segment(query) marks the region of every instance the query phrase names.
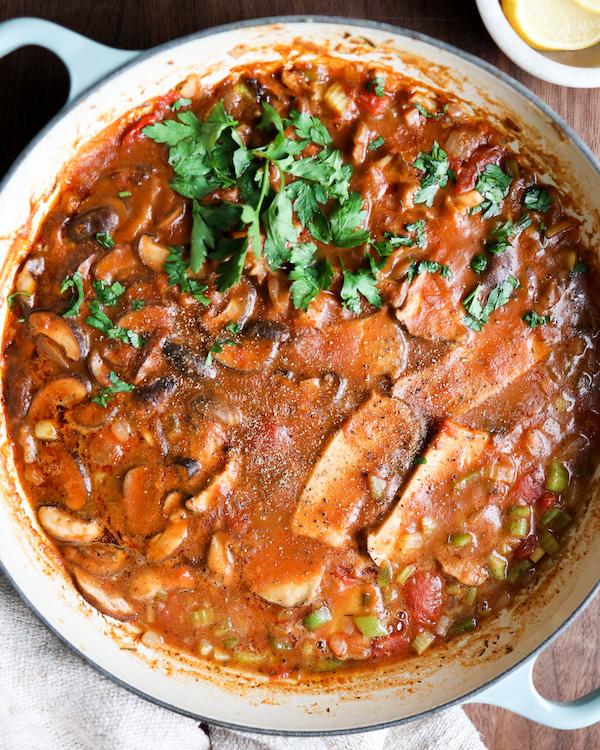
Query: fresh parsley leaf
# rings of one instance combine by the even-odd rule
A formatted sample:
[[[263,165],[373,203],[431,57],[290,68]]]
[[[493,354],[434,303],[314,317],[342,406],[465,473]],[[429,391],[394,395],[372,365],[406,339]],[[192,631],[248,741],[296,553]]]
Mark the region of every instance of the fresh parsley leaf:
[[[488,263],[487,259],[482,252],[474,257],[471,261],[470,266],[473,271],[478,274],[482,273],[485,269]]]
[[[547,212],[552,204],[552,199],[547,190],[539,186],[532,186],[526,190],[522,200],[524,206],[528,209],[543,212]]]
[[[343,285],[340,294],[344,305],[354,312],[361,313],[361,306],[360,295],[364,296],[370,303],[376,307],[381,307],[382,302],[380,294],[376,286],[376,280],[373,275],[371,269],[363,268],[358,269],[355,273],[348,271],[344,266],[342,260],[341,263],[343,275]]]
[[[385,232],[382,242],[372,244],[374,248],[382,257],[387,257],[398,247],[409,247],[416,246],[425,249],[427,242],[427,234],[425,228],[427,220],[421,220],[405,225],[405,229],[413,236],[408,236],[399,235],[395,233]]]
[[[234,335],[239,333],[242,329],[242,325],[238,323],[234,323],[232,320],[225,325],[225,329],[232,333]]]
[[[421,261],[414,261],[408,269],[407,274],[407,281],[410,283],[414,277],[423,273],[439,273],[444,278],[450,281],[454,278],[449,268],[447,265],[442,265],[434,261],[423,260]]]
[[[187,273],[188,263],[183,257],[183,249],[180,247],[169,247],[169,253],[163,267],[168,276],[168,287],[179,285],[181,294],[189,294],[204,305],[210,304],[210,300],[203,294],[207,289],[206,285],[200,284],[196,279],[190,279]]]
[[[192,227],[190,245],[190,268],[193,273],[198,273],[206,260],[209,249],[214,249],[216,232],[213,228],[209,227],[205,220],[203,208],[196,200],[192,199]]]
[[[115,247],[115,243],[110,235],[104,232],[100,232],[95,235],[96,241],[106,249],[111,250]]]
[[[427,240],[427,236],[426,232],[425,227],[427,220],[422,220],[407,224],[405,226],[406,230],[411,233],[416,233],[416,237],[414,244],[420,248],[424,249],[426,245]],[[393,238],[392,240],[391,239],[393,245]]]
[[[292,124],[298,138],[305,140],[309,140],[318,145],[327,146],[333,141],[325,125],[316,117],[294,110],[290,110],[289,115],[289,119],[285,121],[286,126]]]
[[[350,195],[347,201],[343,203],[336,203],[329,214],[329,219],[331,235],[334,245],[341,248],[347,248],[356,247],[370,240],[370,231],[357,229],[365,220],[368,212],[362,209],[363,198],[360,193],[355,192]]]
[[[75,317],[78,313],[81,305],[84,299],[83,280],[80,271],[75,271],[72,277],[68,277],[61,282],[60,290],[62,294],[69,288],[75,288],[75,294],[68,309],[63,313],[63,317]]]
[[[280,189],[264,214],[264,222],[266,234],[263,253],[270,267],[276,269],[286,261],[289,255],[287,247],[287,243],[293,243],[297,242],[298,231],[293,222],[293,216],[292,203],[285,189]]]
[[[137,300],[132,300],[132,308],[134,311],[138,311],[142,310],[145,306],[145,301]]]
[[[374,150],[378,148],[383,145],[384,145],[385,141],[383,137],[381,136],[371,142],[367,147],[368,150]]]
[[[440,119],[445,115],[448,108],[448,103],[444,106],[441,112],[434,114],[429,113],[419,102],[414,104],[415,108],[419,111],[421,115],[425,116],[426,118],[435,119],[435,120]]]
[[[412,463],[414,465],[426,465],[428,460],[424,457],[420,456],[417,456],[413,458]]]
[[[130,392],[134,390],[134,386],[122,380],[111,370],[109,373],[108,378],[113,385],[100,390],[98,396],[92,397],[90,400],[95,403],[97,403],[104,408],[106,408],[108,403],[112,398],[114,393],[126,392]]]
[[[205,366],[211,366],[213,359],[213,353],[222,353],[225,346],[232,345],[236,345],[235,341],[228,339],[220,342],[215,342],[211,347],[208,352],[207,356],[205,360]]]
[[[569,275],[572,277],[577,274],[587,272],[588,268],[587,264],[586,263],[582,261],[578,261],[576,265],[574,266]]]
[[[534,311],[529,311],[522,316],[523,321],[525,321],[529,327],[533,329],[539,325],[543,325],[550,322],[550,315],[545,315],[543,316]]]
[[[103,280],[92,282],[92,287],[94,288],[98,300],[103,304],[109,306],[113,306],[117,304],[119,298],[125,291],[125,287],[118,281],[111,284]]]
[[[511,240],[518,234],[532,224],[531,220],[527,218],[527,214],[525,214],[513,224],[512,220],[508,220],[503,224],[499,225],[491,232],[491,236],[495,239],[487,243],[486,248],[493,254],[498,254],[504,252],[507,248],[512,246]]]
[[[484,199],[482,203],[474,207],[470,212],[471,214],[482,210],[482,218],[488,218],[496,216],[500,213],[500,205],[508,194],[513,178],[503,172],[501,168],[493,164],[487,164],[483,172],[478,171],[478,178],[474,189],[481,194]]]
[[[111,339],[118,339],[137,348],[142,348],[145,343],[144,338],[135,332],[120,326],[115,326],[112,320],[100,309],[100,303],[96,300],[92,300],[88,306],[88,310],[91,314],[86,318],[86,323],[95,328],[105,333]]]
[[[7,296],[7,303],[9,307],[11,307],[13,302],[16,298],[20,296],[31,297],[32,295],[31,293],[23,291],[17,291]],[[62,290],[62,284],[61,286],[61,292]]]
[[[425,173],[421,180],[421,186],[414,199],[414,203],[422,203],[428,206],[432,206],[435,195],[439,188],[445,187],[449,179],[456,180],[454,173],[449,164],[446,153],[435,140],[430,153],[420,152],[418,159],[413,164],[414,168],[424,172]]]
[[[289,183],[286,187],[286,191],[288,195],[293,201],[293,207],[301,224],[306,227],[311,222],[315,215],[319,210],[319,204],[324,205],[327,201],[327,193],[321,184],[317,183],[312,183],[299,179]]]
[[[182,107],[191,105],[192,103],[191,99],[187,98],[179,98],[172,104],[171,109],[175,112],[179,111]]]
[[[369,93],[374,94],[379,97],[385,97],[385,78],[382,76],[377,76],[373,79],[367,83],[367,89]]]
[[[120,198],[124,198],[132,196],[130,191],[122,191],[118,193],[118,197]]]
[[[306,311],[311,301],[317,296],[321,289],[329,289],[333,279],[333,269],[328,259],[318,262],[316,258],[317,248],[313,243],[304,243],[292,248],[289,261],[294,267],[289,274],[292,284],[290,288],[292,295],[292,300],[295,307]]]
[[[218,291],[223,292],[236,284],[240,281],[243,270],[248,247],[248,236],[237,238],[221,238],[215,250],[210,255],[210,259],[220,261],[216,283],[216,287]]]
[[[483,288],[479,284],[474,291],[463,300],[463,305],[469,314],[467,318],[463,319],[463,324],[477,331],[481,331],[488,321],[491,314],[496,310],[507,303],[513,290],[520,287],[519,281],[514,277],[509,275],[507,279],[496,286],[490,292],[484,306],[479,300],[479,294]]]

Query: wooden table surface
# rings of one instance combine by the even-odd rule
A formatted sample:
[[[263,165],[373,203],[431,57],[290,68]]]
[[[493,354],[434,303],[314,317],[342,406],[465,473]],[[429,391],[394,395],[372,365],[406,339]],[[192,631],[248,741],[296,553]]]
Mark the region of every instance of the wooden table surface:
[[[595,126],[600,110],[600,90],[566,89],[539,81],[521,71],[498,50],[479,19],[474,0],[345,0],[244,0],[117,0],[0,0],[0,21],[19,16],[36,16],[55,21],[105,44],[128,49],[145,49],[204,28],[249,18],[296,14],[344,15],[375,20],[415,30],[441,39],[489,61],[533,90],[576,129],[596,153],[600,155],[600,128]],[[0,175],[47,120],[63,105],[68,89],[68,78],[63,64],[50,53],[36,48],[28,48],[14,53],[0,62],[0,99],[2,103],[2,147],[0,151]],[[535,673],[536,684],[545,697],[560,700],[573,699],[600,685],[600,660],[595,657],[600,641],[597,623],[600,618],[600,597],[539,658]],[[465,709],[480,731],[489,750],[594,750],[600,747],[600,726],[572,732],[556,731],[540,726],[501,709],[472,705]]]

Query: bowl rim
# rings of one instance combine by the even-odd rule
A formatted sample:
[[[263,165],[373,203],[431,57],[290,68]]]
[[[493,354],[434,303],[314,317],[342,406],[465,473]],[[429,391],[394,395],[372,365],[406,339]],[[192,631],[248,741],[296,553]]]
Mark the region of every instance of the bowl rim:
[[[514,29],[503,12],[499,0],[476,0],[477,7],[482,20],[490,36],[505,55],[523,70],[543,81],[571,88],[593,88],[600,87],[600,66],[593,67],[568,65],[548,57],[525,42]]]
[[[581,137],[555,111],[528,88],[490,63],[453,45],[417,31],[374,20],[339,16],[294,14],[290,15],[259,17],[211,27],[169,41],[144,51],[121,66],[100,78],[64,107],[44,126],[19,155],[0,182],[0,195],[7,190],[14,175],[28,156],[65,116],[80,105],[90,92],[158,54],[199,39],[240,29],[281,24],[309,24],[345,25],[354,28],[388,32],[394,35],[404,37],[447,52],[462,60],[481,68],[521,95],[563,130],[569,141],[588,160],[600,178],[600,161]],[[494,686],[535,658],[560,635],[584,610],[600,590],[600,578],[576,608],[567,616],[550,636],[513,665],[464,695],[428,709],[401,718],[366,726],[345,729],[290,731],[246,726],[217,719],[186,710],[148,694],[117,677],[83,653],[54,627],[45,618],[17,586],[0,556],[0,570],[21,600],[45,627],[75,654],[99,673],[130,692],[156,705],[192,719],[231,730],[267,735],[298,737],[333,736],[362,733],[398,726],[435,715],[447,709],[467,703],[490,687]]]

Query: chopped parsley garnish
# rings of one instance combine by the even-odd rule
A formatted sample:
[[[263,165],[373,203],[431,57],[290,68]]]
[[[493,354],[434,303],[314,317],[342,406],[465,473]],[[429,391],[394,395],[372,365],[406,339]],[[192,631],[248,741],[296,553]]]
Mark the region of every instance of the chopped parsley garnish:
[[[112,384],[111,386],[100,390],[98,395],[90,399],[92,402],[97,403],[104,408],[106,408],[108,403],[112,398],[114,394],[122,392],[130,392],[134,390],[134,386],[122,380],[111,370],[108,376],[109,380]]]
[[[500,205],[508,194],[513,178],[503,172],[501,168],[496,165],[491,164],[487,164],[483,172],[480,172],[478,166],[478,178],[474,189],[482,195],[484,201],[470,210],[470,214],[482,211],[482,218],[488,218],[496,216],[500,213]]]
[[[361,313],[361,306],[360,295],[364,296],[370,303],[376,307],[381,307],[382,302],[379,291],[376,286],[376,279],[371,268],[360,268],[354,273],[348,271],[340,259],[343,275],[343,285],[340,294],[345,305],[351,310],[356,313]]]
[[[412,459],[412,464],[415,465],[426,465],[428,460],[424,457],[420,456],[417,456]]]
[[[225,329],[229,331],[231,333],[235,335],[239,333],[242,329],[242,325],[238,323],[234,323],[232,320],[225,325]]]
[[[487,243],[487,250],[493,254],[498,254],[504,252],[508,247],[512,246],[511,240],[518,234],[532,224],[531,220],[527,218],[527,214],[523,214],[514,224],[509,220],[495,228],[491,233],[494,240]]]
[[[409,283],[417,276],[423,273],[439,273],[444,278],[450,281],[454,278],[449,268],[447,265],[442,265],[434,261],[423,260],[421,261],[414,261],[408,269],[407,274],[407,279]]]
[[[379,135],[379,137],[371,142],[367,147],[368,150],[374,150],[378,148],[383,145],[384,145],[385,141],[383,137]]]
[[[304,140],[311,141],[317,145],[324,146],[331,144],[332,139],[325,125],[316,117],[294,110],[290,110],[289,115],[289,119],[284,122],[286,126],[293,125],[295,132],[299,139]]]
[[[125,292],[125,288],[121,283],[117,281],[110,285],[107,281],[102,280],[91,283],[94,289],[97,297],[100,302],[105,305],[110,306],[116,305],[120,296]]]
[[[519,281],[514,277],[509,275],[507,279],[496,286],[491,290],[484,305],[482,305],[479,299],[479,295],[482,289],[482,285],[478,285],[474,291],[463,300],[463,305],[469,316],[463,320],[464,325],[469,327],[476,331],[481,331],[488,321],[490,316],[493,312],[507,303],[513,290],[520,287]]]
[[[385,78],[381,76],[377,76],[367,83],[367,89],[369,93],[374,94],[379,97],[385,97]]]
[[[191,105],[192,103],[191,99],[187,98],[179,98],[172,104],[171,109],[175,112],[179,111],[182,107]]]
[[[32,295],[31,293],[23,291],[17,291],[7,296],[7,302],[9,307],[11,307],[14,300],[19,296],[31,297]]]
[[[115,243],[113,239],[110,235],[105,232],[96,233],[95,238],[98,243],[106,249],[111,250],[115,248]]]
[[[418,159],[413,164],[414,168],[422,171],[425,173],[421,180],[421,186],[414,199],[414,203],[423,203],[428,206],[432,206],[435,195],[439,188],[445,187],[449,179],[456,181],[454,173],[449,164],[446,153],[435,140],[433,146],[431,153],[420,152]]]
[[[488,260],[482,252],[474,257],[471,261],[470,266],[473,271],[478,274],[483,272],[487,266]]]
[[[543,212],[547,212],[552,204],[552,198],[546,189],[539,186],[533,186],[526,190],[522,200],[523,205],[528,209]]]
[[[132,196],[130,191],[122,191],[118,193],[118,197],[120,198],[124,198]]]
[[[68,309],[63,313],[63,317],[75,317],[78,313],[81,305],[84,299],[83,280],[80,271],[75,271],[72,277],[68,277],[61,282],[60,292],[63,293],[70,288],[75,288],[75,294]]]
[[[219,342],[215,342],[211,347],[208,352],[207,356],[205,360],[205,366],[211,366],[213,359],[213,354],[217,353],[222,353],[225,346],[229,346],[236,345],[236,341],[229,339]]]
[[[293,303],[295,307],[306,311],[311,301],[317,296],[321,289],[329,289],[333,279],[333,268],[328,260],[317,261],[317,247],[311,243],[304,243],[291,249],[290,263],[294,266],[288,277],[293,281],[290,288]]]
[[[416,246],[422,249],[426,248],[427,238],[425,227],[427,220],[421,220],[409,224],[405,224],[405,229],[411,235],[399,235],[395,233],[385,232],[382,241],[378,243],[372,243],[373,248],[383,257],[387,257],[398,247],[411,247]]]
[[[134,311],[138,311],[142,310],[145,306],[145,301],[137,300],[132,300],[132,308]]]
[[[86,323],[107,335],[111,339],[118,339],[137,348],[142,348],[145,343],[144,338],[140,335],[133,331],[120,326],[115,326],[112,321],[100,308],[100,304],[97,300],[93,300],[88,304],[88,309],[91,314],[86,318]]]
[[[206,306],[211,302],[204,294],[208,286],[200,284],[197,280],[189,278],[187,274],[188,265],[187,261],[183,258],[183,249],[180,247],[168,247],[170,253],[162,267],[167,272],[168,278],[168,283],[169,287],[178,285],[182,294],[189,294]]]
[[[533,311],[529,311],[522,316],[523,321],[525,321],[529,327],[533,329],[539,325],[543,325],[550,322],[550,315],[540,315],[536,312],[532,310]]]
[[[417,110],[418,110],[420,114],[427,118],[432,119],[440,119],[446,114],[448,107],[448,103],[444,106],[441,112],[434,114],[429,113],[420,103],[416,102],[414,105]]]
[[[586,263],[582,261],[578,261],[576,265],[574,266],[569,275],[572,277],[577,274],[581,273],[585,273],[588,269],[588,267]]]

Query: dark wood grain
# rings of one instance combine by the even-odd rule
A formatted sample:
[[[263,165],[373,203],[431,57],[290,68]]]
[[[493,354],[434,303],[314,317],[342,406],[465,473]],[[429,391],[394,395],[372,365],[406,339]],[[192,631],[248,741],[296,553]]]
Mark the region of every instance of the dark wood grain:
[[[596,125],[600,112],[600,90],[566,89],[539,81],[522,72],[495,47],[478,17],[474,0],[298,0],[100,0],[0,0],[0,20],[29,15],[55,21],[105,44],[128,49],[145,49],[204,28],[251,18],[296,14],[342,15],[370,19],[412,29],[441,39],[487,60],[528,86],[575,128],[596,153],[600,155],[600,128]],[[2,104],[2,147],[0,151],[0,175],[5,172],[13,160],[35,134],[62,106],[68,92],[68,79],[63,64],[49,52],[27,47],[0,61],[0,100]],[[535,674],[536,684],[544,696],[558,700],[570,700],[600,685],[600,661],[595,657],[599,643],[600,600],[596,599],[578,619],[539,658]],[[593,750],[600,747],[600,726],[572,732],[555,731],[530,722],[503,710],[485,706],[472,705],[466,708],[490,750]]]

